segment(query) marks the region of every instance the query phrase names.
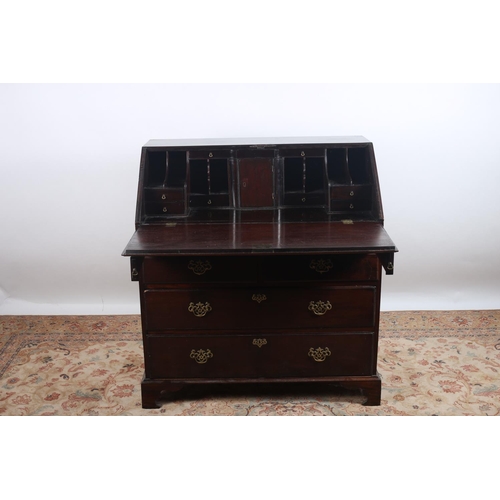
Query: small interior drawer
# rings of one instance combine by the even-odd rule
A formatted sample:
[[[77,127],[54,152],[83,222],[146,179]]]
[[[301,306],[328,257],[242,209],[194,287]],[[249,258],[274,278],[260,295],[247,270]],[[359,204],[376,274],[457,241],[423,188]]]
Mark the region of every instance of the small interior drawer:
[[[304,158],[313,157],[324,157],[326,152],[325,148],[303,148],[299,149],[280,149],[279,154],[283,157],[306,157]]]
[[[161,202],[145,202],[145,210],[146,214],[151,215],[162,215],[181,214],[185,213],[185,205],[184,201],[175,201],[171,202],[167,201]]]
[[[178,189],[168,188],[150,188],[145,190],[145,198],[146,202],[156,202],[160,203],[171,202],[183,202],[185,194],[182,188]]]
[[[232,151],[228,149],[224,150],[210,149],[205,150],[189,150],[189,159],[219,159],[230,158],[232,154]]]
[[[372,185],[343,185],[341,186],[337,185],[330,187],[330,196],[332,200],[355,200],[357,201],[361,199],[371,200]]]

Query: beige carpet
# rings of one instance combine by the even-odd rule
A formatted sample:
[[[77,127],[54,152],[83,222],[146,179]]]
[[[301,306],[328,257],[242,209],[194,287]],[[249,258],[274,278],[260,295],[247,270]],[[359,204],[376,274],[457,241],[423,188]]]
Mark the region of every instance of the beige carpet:
[[[500,310],[480,311],[419,311],[382,313],[378,369],[382,377],[382,404],[378,407],[365,407],[360,404],[364,398],[355,392],[334,388],[328,390],[311,387],[226,387],[189,391],[183,399],[165,403],[160,410],[145,410],[141,408],[140,383],[143,373],[142,347],[139,316],[0,316],[0,415],[231,415],[240,416],[295,415],[500,415]]]

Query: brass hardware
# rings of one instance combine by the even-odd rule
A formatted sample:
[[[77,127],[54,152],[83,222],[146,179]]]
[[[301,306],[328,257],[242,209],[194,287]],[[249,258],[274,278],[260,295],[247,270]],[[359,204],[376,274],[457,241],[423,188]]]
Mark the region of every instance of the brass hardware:
[[[197,363],[202,364],[207,363],[208,359],[213,357],[213,353],[208,348],[206,351],[202,349],[197,350],[197,351],[193,349],[190,354],[190,358],[194,359]]]
[[[246,188],[247,187],[247,183],[244,181],[242,184],[243,188]]]
[[[163,212],[167,212],[168,211],[167,207],[163,207]]]
[[[207,204],[211,205],[212,203],[213,202],[209,199],[207,203]]]
[[[352,204],[350,204],[349,208],[352,209],[354,208],[354,205]]]
[[[350,196],[354,196],[354,191],[350,191]]]
[[[175,222],[169,222],[164,225],[167,227],[174,227],[178,224]]]
[[[193,271],[194,274],[198,275],[202,275],[206,273],[208,271],[212,269],[212,267],[209,261],[207,260],[204,261],[200,260],[194,261],[196,260],[190,260],[188,264],[188,269],[192,271]]]
[[[305,156],[305,152],[303,150],[301,153],[302,158],[303,157]]]
[[[319,347],[315,349],[311,347],[309,350],[308,355],[314,359],[314,361],[321,362],[325,361],[327,357],[331,355],[331,352],[328,347],[324,348]]]
[[[208,158],[212,158],[213,157],[213,153],[211,151],[208,156],[210,157]]]
[[[261,348],[262,346],[267,344],[267,340],[266,339],[262,339],[258,338],[260,339],[253,339],[253,340],[252,344],[257,346],[257,347]]]
[[[302,198],[301,201],[304,202],[306,201],[306,198]]]
[[[139,273],[138,272],[136,268],[133,268],[131,274],[131,275],[135,277],[136,275],[137,277]]]
[[[340,221],[343,222],[341,223],[348,225],[352,225],[353,223],[354,222],[350,219],[345,219]]]
[[[387,266],[387,270],[392,271],[394,269],[393,264],[392,262],[389,262]]]
[[[259,304],[263,301],[267,300],[267,296],[264,294],[253,294],[252,296],[252,300],[258,302]]]
[[[311,262],[309,267],[314,270],[321,274],[328,272],[331,268],[332,270],[333,265],[330,259],[313,259]]]
[[[308,307],[308,310],[312,311],[315,315],[323,315],[327,312],[332,309],[332,305],[328,300],[325,304],[325,302],[319,301],[317,302],[311,301]]]
[[[195,304],[191,302],[188,307],[188,311],[192,313],[197,317],[204,317],[207,313],[211,311],[212,309],[211,305],[207,302],[204,304],[200,302],[199,302]]]
[[[164,194],[163,193],[161,199],[164,200],[166,199],[166,195]]]

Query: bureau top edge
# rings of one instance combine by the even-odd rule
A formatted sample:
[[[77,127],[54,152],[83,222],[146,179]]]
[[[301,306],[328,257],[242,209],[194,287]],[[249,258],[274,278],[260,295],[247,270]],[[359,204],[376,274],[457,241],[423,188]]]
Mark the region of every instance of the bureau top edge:
[[[330,145],[367,145],[372,143],[362,136],[317,136],[315,137],[273,137],[259,138],[255,137],[247,138],[220,138],[176,139],[154,139],[150,140],[143,146],[144,148],[167,147],[182,147],[186,148],[203,147],[243,147],[270,148],[303,145],[329,146]]]

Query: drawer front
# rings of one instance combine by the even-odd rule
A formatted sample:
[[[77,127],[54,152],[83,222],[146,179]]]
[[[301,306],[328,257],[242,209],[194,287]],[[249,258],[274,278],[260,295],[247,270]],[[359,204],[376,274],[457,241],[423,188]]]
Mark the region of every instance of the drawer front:
[[[213,289],[161,290],[148,290],[144,292],[144,306],[148,331],[158,332],[172,330],[233,330],[274,328],[288,331],[297,329],[370,328],[374,326],[375,319],[376,287],[372,286],[352,287],[296,288]]]
[[[146,214],[151,215],[162,215],[177,214],[181,214],[185,213],[185,205],[184,201],[169,202],[165,201],[166,202],[145,202],[145,208]]]
[[[319,255],[317,256],[289,256],[267,257],[262,259],[262,274],[264,281],[270,282],[315,281],[359,281],[378,280],[380,276],[380,262],[376,255]]]
[[[339,200],[351,200],[351,202],[358,201],[361,199],[371,199],[371,193],[372,187],[369,185],[360,185],[356,186],[332,186],[330,189],[330,196],[332,201]]]
[[[356,376],[370,375],[374,351],[374,337],[372,333],[345,334],[317,334],[299,335],[247,334],[226,336],[202,335],[147,336],[146,341],[146,375],[151,378],[239,378],[266,377],[270,378],[303,377],[326,377],[348,375]]]
[[[281,157],[306,157],[304,158],[313,157],[324,157],[326,149],[322,148],[303,148],[299,149],[280,149],[279,153]]]
[[[209,194],[197,195],[193,195],[193,193],[190,197],[189,202],[190,207],[196,208],[205,207],[218,207],[222,206],[227,207],[230,205],[230,201],[229,194],[215,194],[207,195]]]
[[[164,189],[156,188],[154,189],[145,189],[144,193],[146,202],[168,203],[175,202],[180,202],[184,203],[184,193],[183,189]]]
[[[353,211],[351,212],[360,211],[365,211],[371,209],[371,200],[367,199],[359,199],[357,200],[332,200],[330,204],[330,208],[331,212],[346,212]]]
[[[208,150],[189,150],[189,159],[222,159],[229,158],[233,155],[231,150],[215,150],[217,149],[212,150],[206,149]]]
[[[309,192],[304,193],[290,192],[285,192],[284,195],[283,204],[287,206],[293,206],[322,205],[326,205],[327,202],[326,197],[324,192],[315,193]]]
[[[160,258],[146,257],[144,261],[143,274],[145,284],[194,283],[251,283],[257,280],[258,269],[256,259],[236,257],[182,257]]]

